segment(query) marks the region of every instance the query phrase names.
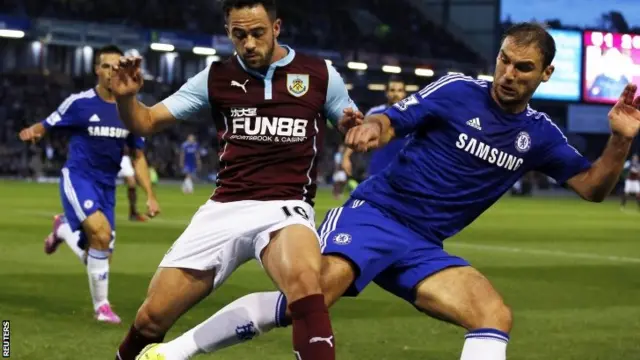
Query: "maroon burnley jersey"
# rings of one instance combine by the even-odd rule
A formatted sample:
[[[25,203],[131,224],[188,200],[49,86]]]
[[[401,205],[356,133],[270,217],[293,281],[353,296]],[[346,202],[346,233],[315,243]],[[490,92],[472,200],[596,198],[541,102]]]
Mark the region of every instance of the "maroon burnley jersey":
[[[332,80],[338,73],[323,60],[296,53],[288,47],[289,53],[286,58],[274,63],[264,75],[248,69],[238,57],[233,57],[224,62],[211,64],[208,74],[208,97],[220,144],[220,169],[217,180],[217,187],[211,199],[220,202],[247,200],[303,200],[313,205],[316,189],[317,166],[324,139],[327,114],[335,120],[346,106],[354,106],[349,98],[341,78]]]

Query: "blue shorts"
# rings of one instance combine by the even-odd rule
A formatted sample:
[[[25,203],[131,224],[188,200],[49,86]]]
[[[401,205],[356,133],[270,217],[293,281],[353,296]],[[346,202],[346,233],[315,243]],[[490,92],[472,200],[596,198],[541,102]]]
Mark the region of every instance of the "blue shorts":
[[[186,175],[192,175],[196,173],[197,171],[197,166],[192,164],[185,164],[183,168],[183,174]]]
[[[404,299],[413,304],[415,300],[415,288],[421,281],[438,272],[450,267],[469,266],[468,262],[461,258],[448,254],[439,243],[431,242],[364,201],[351,198],[341,207],[329,211],[319,230],[323,255],[337,255],[351,261],[356,267],[356,279],[344,296],[355,296],[360,292],[372,281],[393,294]]]
[[[105,185],[90,179],[84,175],[76,173],[67,168],[63,168],[60,184],[60,194],[65,216],[69,224],[73,231],[80,230],[82,222],[89,216],[99,210],[105,215],[112,229],[112,237],[115,237],[115,186]],[[82,235],[80,241],[82,249],[85,246],[86,238]]]

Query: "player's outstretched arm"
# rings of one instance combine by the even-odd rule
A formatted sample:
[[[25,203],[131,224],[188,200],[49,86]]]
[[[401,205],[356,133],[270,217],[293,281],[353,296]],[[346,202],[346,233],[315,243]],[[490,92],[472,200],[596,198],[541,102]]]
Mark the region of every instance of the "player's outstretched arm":
[[[24,142],[30,142],[28,141],[34,142],[39,141],[46,133],[46,129],[42,123],[37,123],[20,131],[19,136],[20,140]]]
[[[632,143],[640,128],[640,112],[638,108],[640,104],[640,97],[635,97],[637,86],[629,83],[624,90],[618,101],[611,110],[608,115],[612,134],[601,156],[589,169],[573,177],[567,181],[568,185],[582,197],[587,200],[598,202],[603,201],[610,193],[618,182]]]
[[[56,110],[51,113],[47,118],[29,127],[24,129],[20,132],[19,136],[22,141],[28,141],[35,142],[39,140],[52,128],[61,128],[77,126],[83,122],[84,118],[78,115],[78,109],[75,102],[81,98],[77,94],[73,94],[63,101]]]
[[[133,162],[136,177],[140,185],[143,189],[147,195],[147,199],[148,215],[152,217],[157,215],[160,211],[160,207],[158,203],[150,180],[148,164],[144,152],[139,149],[135,149],[135,156]]]

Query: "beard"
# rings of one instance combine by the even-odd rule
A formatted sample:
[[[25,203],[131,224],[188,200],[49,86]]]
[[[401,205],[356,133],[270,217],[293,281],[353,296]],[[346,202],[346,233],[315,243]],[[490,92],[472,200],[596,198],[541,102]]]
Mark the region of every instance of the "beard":
[[[272,38],[272,40],[266,54],[265,55],[265,62],[266,62],[265,66],[269,66],[271,64],[273,57],[275,49],[275,35],[273,35]]]
[[[264,54],[263,58],[259,60],[259,63],[254,66],[249,66],[256,70],[261,72],[265,70],[271,65],[273,57],[275,50],[275,36],[273,36],[272,41],[269,46],[266,53]],[[247,61],[246,57],[243,57],[243,62],[248,65],[251,64]]]

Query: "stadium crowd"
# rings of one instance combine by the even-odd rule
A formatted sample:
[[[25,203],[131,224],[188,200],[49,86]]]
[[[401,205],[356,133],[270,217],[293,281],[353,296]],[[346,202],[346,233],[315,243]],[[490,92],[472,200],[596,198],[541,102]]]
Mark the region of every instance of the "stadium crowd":
[[[280,15],[284,19],[281,37],[284,43],[294,44],[298,47],[310,47],[341,52],[348,60],[355,60],[373,54],[397,55],[458,61],[466,63],[479,63],[483,61],[478,55],[464,46],[451,35],[425,20],[409,3],[401,1],[373,0],[328,0],[324,1],[302,0],[279,0]],[[148,28],[215,34],[223,34],[223,16],[216,1],[202,0],[191,0],[185,3],[168,0],[128,1],[122,0],[53,0],[45,2],[38,0],[6,0],[0,4],[0,13],[35,18],[42,17],[117,24]]]

